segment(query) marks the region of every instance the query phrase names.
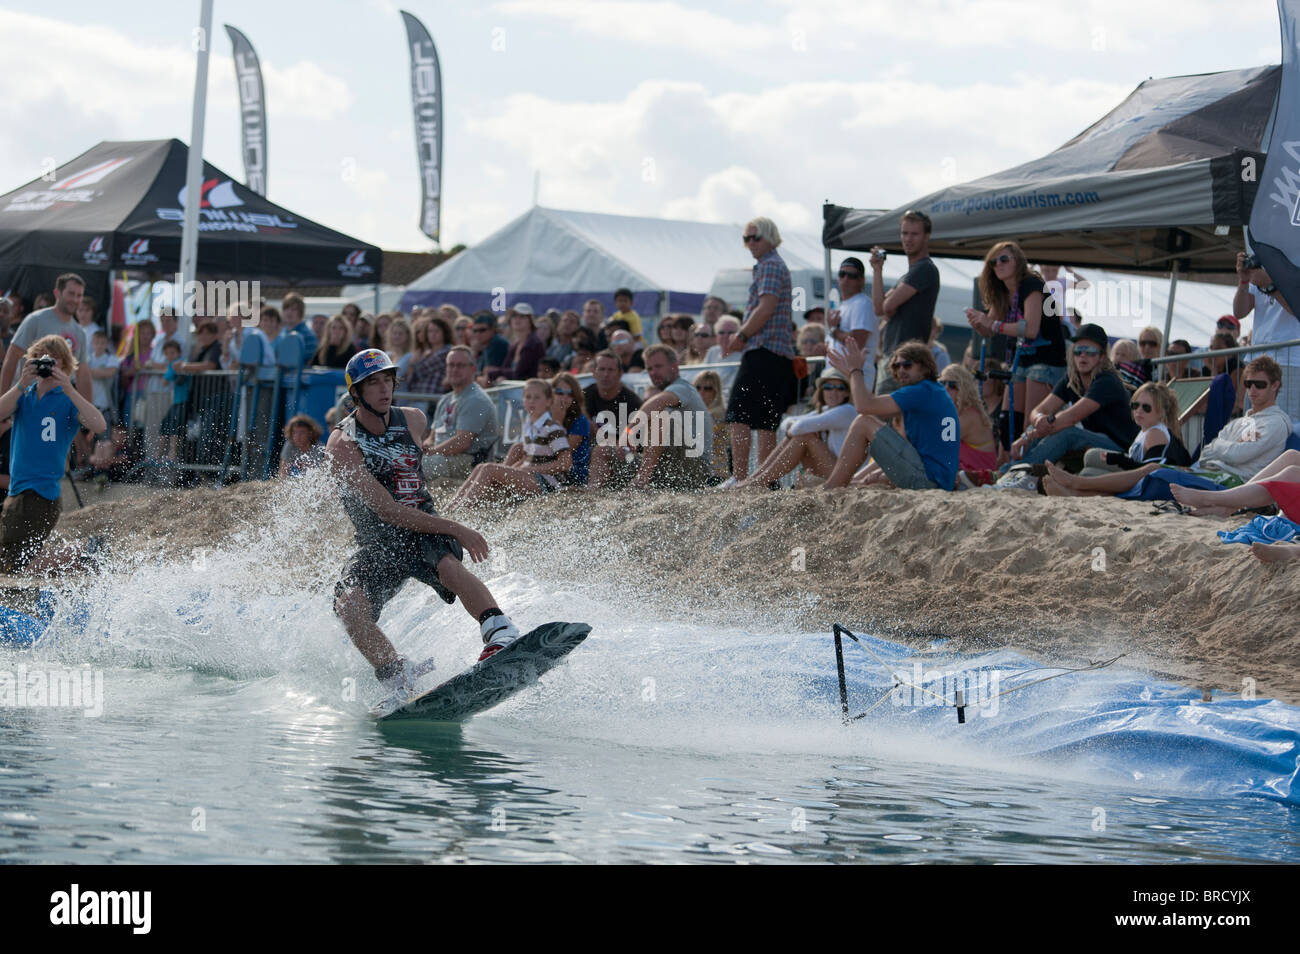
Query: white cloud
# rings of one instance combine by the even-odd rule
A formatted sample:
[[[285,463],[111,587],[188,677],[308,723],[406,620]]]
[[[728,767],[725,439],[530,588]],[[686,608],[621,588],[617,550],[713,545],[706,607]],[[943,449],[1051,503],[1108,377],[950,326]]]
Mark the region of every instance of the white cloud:
[[[815,210],[800,202],[782,201],[764,187],[758,174],[749,168],[732,166],[704,177],[695,196],[668,201],[662,211],[663,217],[700,221],[727,223],[742,223],[754,217],[763,216],[771,218],[789,230],[816,231],[819,227]]]
[[[704,54],[717,55],[723,52],[752,52],[788,41],[781,30],[757,18],[738,21],[700,9],[665,0],[505,0],[494,8],[505,14],[526,17],[556,19],[581,32],[639,45],[680,47]]]

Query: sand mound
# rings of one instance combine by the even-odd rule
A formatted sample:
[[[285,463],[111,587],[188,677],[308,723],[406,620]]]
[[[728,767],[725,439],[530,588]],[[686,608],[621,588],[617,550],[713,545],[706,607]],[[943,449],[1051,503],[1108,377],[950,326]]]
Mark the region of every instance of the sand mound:
[[[1008,645],[1052,662],[1097,660],[1128,651],[1130,664],[1201,687],[1237,692],[1249,678],[1259,694],[1300,703],[1300,679],[1293,664],[1300,650],[1300,566],[1272,567],[1257,562],[1246,547],[1222,545],[1213,532],[1245,521],[1150,514],[1150,505],[1110,499],[1046,498],[1018,492],[912,493],[890,490],[808,491],[752,495],[716,492],[699,495],[576,494],[532,500],[511,510],[461,517],[536,576],[577,583],[597,572],[605,580],[623,580],[645,600],[663,592],[664,615],[680,611],[733,623],[755,613],[783,616],[805,631],[828,631],[832,621],[916,644],[938,634],[954,637],[956,649]],[[292,489],[273,483],[171,493],[103,503],[65,514],[59,528],[70,538],[105,532],[122,546],[179,555],[267,524]],[[313,539],[346,539],[351,532],[336,501],[321,498],[304,509]]]

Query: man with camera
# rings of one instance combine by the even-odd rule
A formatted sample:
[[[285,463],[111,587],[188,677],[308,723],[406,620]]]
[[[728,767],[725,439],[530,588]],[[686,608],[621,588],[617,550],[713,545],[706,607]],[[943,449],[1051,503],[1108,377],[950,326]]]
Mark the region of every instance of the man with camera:
[[[890,357],[902,342],[914,340],[928,341],[940,286],[940,275],[929,254],[929,244],[932,227],[930,217],[921,211],[909,210],[900,219],[900,243],[907,257],[909,268],[898,284],[886,294],[884,289],[883,270],[886,254],[883,249],[873,248],[870,261],[873,273],[872,307],[882,326],[879,356],[881,366],[876,378],[876,394],[888,395],[902,385],[889,372]]]
[[[1284,298],[1255,256],[1240,251],[1237,256],[1237,270],[1239,282],[1233,301],[1233,315],[1238,321],[1253,311],[1255,316],[1250,343],[1257,345],[1300,339],[1300,323],[1293,308]],[[1282,386],[1275,403],[1300,427],[1300,348],[1293,347],[1268,353],[1282,368]]]
[[[23,570],[42,572],[65,567],[70,561],[65,554],[48,554],[34,560],[58,520],[61,509],[61,483],[70,447],[81,425],[98,434],[107,428],[103,415],[71,384],[71,377],[78,369],[71,349],[63,336],[52,334],[42,337],[29,347],[19,381],[0,397],[0,420],[13,415],[9,496],[5,499],[0,520],[0,572],[13,573]]]

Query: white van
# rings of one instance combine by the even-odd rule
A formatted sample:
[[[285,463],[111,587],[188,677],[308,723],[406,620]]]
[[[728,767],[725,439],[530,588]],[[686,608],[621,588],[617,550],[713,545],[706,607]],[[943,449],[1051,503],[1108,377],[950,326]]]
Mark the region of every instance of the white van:
[[[797,324],[802,322],[804,313],[814,307],[827,308],[825,275],[822,270],[806,269],[791,269],[792,291],[792,314]],[[719,270],[709,290],[710,295],[719,297],[727,302],[729,308],[744,310],[753,278],[751,268]]]

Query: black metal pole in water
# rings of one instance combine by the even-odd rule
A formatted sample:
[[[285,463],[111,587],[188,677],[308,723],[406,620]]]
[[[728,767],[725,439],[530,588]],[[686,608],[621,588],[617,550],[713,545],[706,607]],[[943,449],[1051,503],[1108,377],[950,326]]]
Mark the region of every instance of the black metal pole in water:
[[[848,714],[849,710],[847,695],[847,690],[843,656],[843,648],[841,634],[842,624],[834,623],[833,629],[841,706],[843,721],[846,725],[851,721]]]

